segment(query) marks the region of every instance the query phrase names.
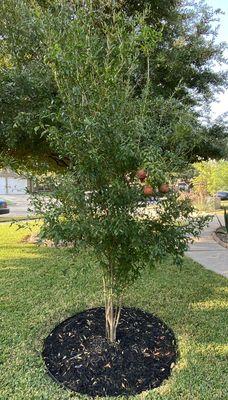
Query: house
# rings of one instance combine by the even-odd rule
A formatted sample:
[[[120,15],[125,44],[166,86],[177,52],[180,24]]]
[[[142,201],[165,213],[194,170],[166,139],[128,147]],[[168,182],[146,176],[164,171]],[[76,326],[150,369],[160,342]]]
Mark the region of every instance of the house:
[[[0,172],[0,194],[7,195],[13,194],[15,195],[26,194],[27,191],[31,191],[32,189],[32,180],[23,175],[19,175],[10,169],[8,168],[6,169],[1,169]]]

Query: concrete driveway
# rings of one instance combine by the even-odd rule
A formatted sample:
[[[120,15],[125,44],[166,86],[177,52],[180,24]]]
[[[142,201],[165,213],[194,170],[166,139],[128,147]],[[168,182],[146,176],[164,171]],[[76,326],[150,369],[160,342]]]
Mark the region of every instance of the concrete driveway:
[[[29,197],[28,195],[20,194],[18,195],[0,195],[0,198],[5,200],[8,204],[8,206],[10,209],[10,213],[8,214],[3,214],[3,216],[15,217],[18,216],[24,216],[26,217],[28,213],[28,209],[30,205],[29,202]],[[1,216],[0,214],[0,218],[1,220]]]
[[[228,278],[228,249],[223,247],[214,240],[212,236],[213,232],[220,226],[216,217],[214,217],[213,221],[210,222],[209,226],[205,228],[201,235],[199,239],[195,239],[193,244],[189,245],[189,251],[185,254],[205,267],[206,268],[211,270]],[[219,216],[219,220],[221,221],[222,225],[224,225],[224,220],[223,216]]]

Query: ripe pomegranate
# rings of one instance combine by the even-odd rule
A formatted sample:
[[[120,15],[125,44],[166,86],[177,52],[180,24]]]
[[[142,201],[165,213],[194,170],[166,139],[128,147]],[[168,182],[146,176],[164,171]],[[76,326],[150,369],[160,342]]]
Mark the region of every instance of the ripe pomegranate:
[[[167,193],[168,192],[170,188],[169,189],[169,184],[168,183],[164,183],[159,187],[159,191],[162,193]]]
[[[147,185],[145,187],[144,185],[143,191],[145,196],[152,196],[154,192],[153,188],[151,187],[153,186]]]
[[[142,182],[146,179],[147,175],[147,172],[143,169],[140,170],[136,172],[138,173],[136,174],[140,181]]]

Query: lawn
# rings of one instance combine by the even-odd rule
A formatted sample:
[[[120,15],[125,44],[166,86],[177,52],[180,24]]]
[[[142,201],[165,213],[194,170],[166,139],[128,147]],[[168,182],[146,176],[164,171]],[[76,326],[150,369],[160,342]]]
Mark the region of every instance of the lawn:
[[[2,349],[0,362],[2,382],[0,392],[0,400],[61,400],[85,398],[63,389],[51,380],[46,374],[41,355],[43,340],[56,324],[75,313],[84,309],[98,306],[102,304],[101,278],[92,251],[73,255],[72,250],[48,248],[22,243],[21,240],[28,232],[6,224],[1,224],[0,233],[1,302],[1,314],[3,321],[0,333]],[[129,291],[125,301],[126,305],[138,307],[155,314],[164,320],[175,332],[178,340],[180,357],[170,379],[159,388],[135,397],[137,400],[145,398],[153,400],[224,400],[228,398],[226,356],[227,326],[227,311],[226,304],[228,288],[227,279],[207,270],[187,258],[181,270],[167,262],[155,270],[146,269],[140,280]]]
[[[17,216],[13,216],[13,217],[9,214],[4,215],[3,213],[1,216],[0,214],[0,223],[5,222],[15,222],[20,221],[35,220],[40,218],[35,215],[33,216],[23,216],[25,215]]]

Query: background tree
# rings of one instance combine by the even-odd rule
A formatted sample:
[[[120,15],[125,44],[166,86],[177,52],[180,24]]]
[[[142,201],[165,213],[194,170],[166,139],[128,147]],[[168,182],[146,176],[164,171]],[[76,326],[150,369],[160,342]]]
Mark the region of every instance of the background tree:
[[[222,190],[228,190],[228,161],[222,160],[217,161],[215,160],[207,160],[209,161],[204,161],[193,164],[196,172],[196,176],[192,179],[194,190],[197,192],[198,189],[203,187],[207,194],[215,195],[217,191]]]
[[[3,0],[0,5],[2,18],[0,22],[1,45],[0,78],[0,143],[2,164],[13,164],[14,168],[22,164],[30,168],[38,167],[43,169],[61,167],[66,168],[68,164],[68,158],[60,160],[47,141],[45,131],[49,126],[54,124],[58,128],[62,121],[57,118],[61,110],[62,102],[52,73],[44,61],[44,45],[42,29],[40,22],[42,10],[49,12],[50,20],[55,18],[56,8],[60,8],[63,3],[69,7],[78,2],[56,0],[52,1],[42,0],[38,1],[24,0],[17,1]],[[114,3],[126,16],[133,16],[139,11],[143,11],[146,6],[150,6],[146,16],[147,22],[160,35],[150,54],[149,60],[150,66],[150,97],[160,96],[167,99],[171,97],[180,100],[182,104],[201,105],[203,101],[210,101],[216,91],[225,85],[226,79],[224,74],[213,71],[213,61],[222,62],[223,45],[217,45],[214,40],[216,33],[212,29],[211,24],[218,16],[220,12],[214,12],[209,8],[200,4],[191,3],[187,7],[184,2],[175,0],[161,1],[133,1],[121,0]],[[192,150],[189,154],[189,160],[195,160],[197,155],[215,158],[224,156],[224,141],[227,141],[227,128],[220,122],[220,129],[209,125],[203,127],[198,114],[192,110],[192,130],[187,130],[185,141],[191,140]],[[138,66],[134,76],[135,84],[134,90],[138,93],[142,91],[145,84],[148,58],[141,49]],[[110,2],[106,0],[103,4],[107,13]],[[167,149],[173,146],[173,140],[167,140]],[[165,117],[162,123],[165,125]]]

